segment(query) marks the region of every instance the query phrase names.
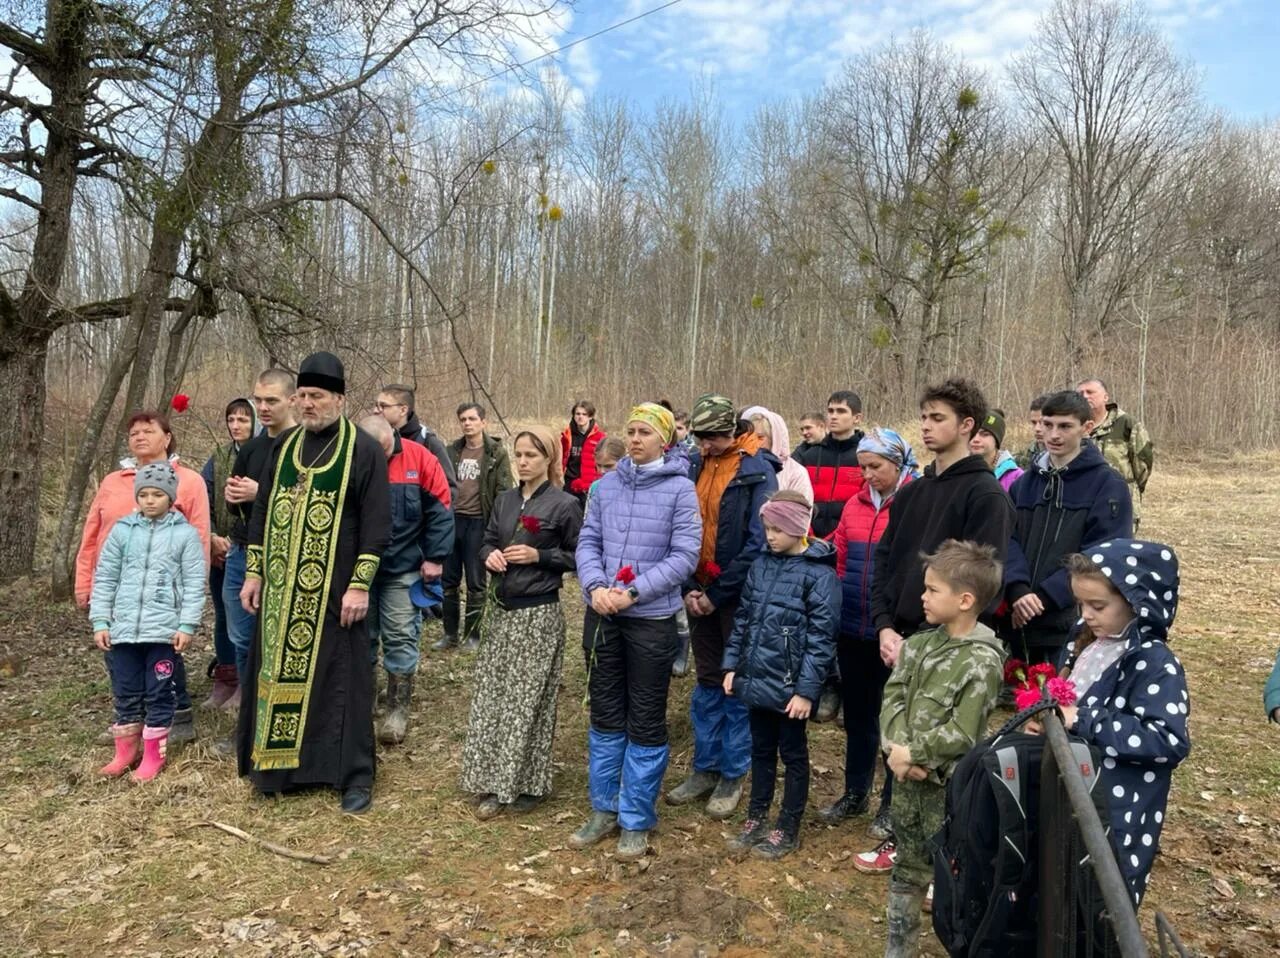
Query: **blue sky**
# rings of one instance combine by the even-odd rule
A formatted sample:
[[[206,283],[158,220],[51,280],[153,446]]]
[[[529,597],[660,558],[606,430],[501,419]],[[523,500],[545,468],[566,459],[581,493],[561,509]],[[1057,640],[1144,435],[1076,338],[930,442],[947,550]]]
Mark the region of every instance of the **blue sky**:
[[[741,120],[761,101],[816,90],[837,71],[842,61],[890,36],[924,26],[973,61],[999,74],[1005,61],[1024,46],[1049,0],[681,0],[674,6],[573,48],[558,59],[558,65],[580,93],[616,93],[645,108],[663,96],[684,97],[700,77],[711,76],[730,117]],[[1275,0],[1148,0],[1147,6],[1176,49],[1199,69],[1207,102],[1240,119],[1280,118],[1280,4]],[[663,0],[578,0],[576,7],[545,34],[545,49],[553,48],[659,5]]]

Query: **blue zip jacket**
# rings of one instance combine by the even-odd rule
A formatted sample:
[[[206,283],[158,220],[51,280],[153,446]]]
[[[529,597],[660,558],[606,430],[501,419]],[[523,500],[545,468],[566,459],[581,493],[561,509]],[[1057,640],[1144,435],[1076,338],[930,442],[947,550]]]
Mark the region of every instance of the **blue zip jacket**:
[[[621,586],[617,572],[630,565],[639,600],[619,616],[625,618],[663,618],[675,614],[681,607],[681,584],[695,571],[701,542],[702,522],[693,484],[688,477],[689,463],[686,451],[678,445],[667,451],[659,464],[651,468],[637,468],[629,457],[594,484],[591,503],[578,537],[575,560],[585,602],[589,605],[593,588]]]
[[[768,451],[762,449],[752,454],[742,454],[738,470],[722,494],[717,524],[715,560],[722,573],[705,587],[692,577],[687,581],[684,591],[702,590],[717,609],[738,601],[752,563],[767,547],[760,510],[769,497],[778,490],[777,474],[781,467],[780,461]],[[700,457],[690,472],[695,484],[703,465]]]
[[[782,712],[793,695],[799,695],[816,704],[835,651],[835,637],[840,618],[841,588],[835,573],[835,549],[827,542],[817,539],[799,556],[780,555],[767,551],[756,558],[750,567],[722,660],[722,670],[734,672],[733,693],[748,707]]]
[[[204,549],[198,533],[182,514],[172,509],[165,516],[151,521],[136,511],[118,520],[111,530],[99,556],[94,575],[89,616],[95,630],[109,630],[112,644],[151,643],[170,644],[176,631],[194,634],[201,620],[205,597]]]

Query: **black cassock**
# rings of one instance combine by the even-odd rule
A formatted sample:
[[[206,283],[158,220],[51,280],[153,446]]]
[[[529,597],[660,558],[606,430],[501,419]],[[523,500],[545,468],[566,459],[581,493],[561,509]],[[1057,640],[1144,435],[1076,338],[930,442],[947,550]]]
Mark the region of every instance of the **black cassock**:
[[[368,557],[380,557],[390,537],[391,515],[386,455],[376,440],[347,421],[345,427],[356,431],[346,491],[338,521],[336,550],[318,646],[314,653],[314,666],[297,768],[256,769],[253,755],[259,717],[259,678],[263,660],[263,614],[259,614],[245,677],[237,733],[238,771],[264,793],[319,786],[340,789],[374,784],[375,752],[373,717],[375,686],[369,638],[365,620],[343,629],[340,624],[341,601],[356,571],[358,558],[365,567]],[[262,475],[247,534],[250,547],[263,545],[277,464],[288,442],[276,444]],[[297,459],[305,469],[320,464],[330,457],[343,420],[317,433],[303,432]]]

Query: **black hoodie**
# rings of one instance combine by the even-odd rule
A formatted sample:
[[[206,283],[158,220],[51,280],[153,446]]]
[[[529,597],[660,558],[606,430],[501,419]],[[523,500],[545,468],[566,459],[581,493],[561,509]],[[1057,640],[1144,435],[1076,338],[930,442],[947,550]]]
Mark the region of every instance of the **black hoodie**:
[[[907,484],[897,492],[885,531],[876,548],[871,608],[875,629],[892,628],[905,637],[922,628],[925,622],[921,597],[923,590],[923,566],[920,553],[931,553],[946,539],[968,540],[993,546],[1001,562],[1005,559],[1014,523],[1014,506],[981,455],[969,455],[938,475],[933,464],[926,468],[921,479]]]

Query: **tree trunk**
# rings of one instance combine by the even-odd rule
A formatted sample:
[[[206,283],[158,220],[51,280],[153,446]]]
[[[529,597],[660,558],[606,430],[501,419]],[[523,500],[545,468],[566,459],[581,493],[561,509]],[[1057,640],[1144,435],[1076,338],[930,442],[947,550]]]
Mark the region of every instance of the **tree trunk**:
[[[38,537],[45,375],[48,334],[37,334],[0,345],[0,403],[7,412],[0,420],[0,449],[5,450],[5,458],[0,470],[0,548],[0,577],[10,578],[30,571],[34,558],[34,548]]]

